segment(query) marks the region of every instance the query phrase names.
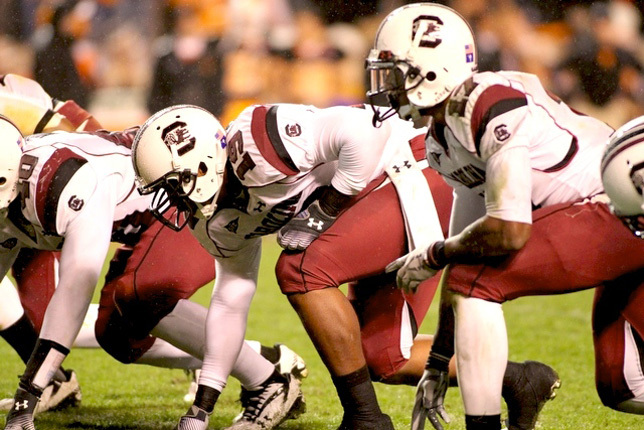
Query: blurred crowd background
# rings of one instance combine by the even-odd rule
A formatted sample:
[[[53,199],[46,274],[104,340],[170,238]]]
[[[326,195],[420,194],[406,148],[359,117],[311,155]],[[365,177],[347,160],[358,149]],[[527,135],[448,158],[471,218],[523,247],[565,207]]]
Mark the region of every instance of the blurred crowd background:
[[[364,102],[367,82],[363,64],[380,21],[388,12],[410,1],[383,0],[0,0],[0,73],[17,73],[37,79],[53,97],[74,100],[92,112],[107,128],[118,129],[142,123],[149,114],[171,104],[190,103],[208,108],[226,124],[242,109],[252,103],[294,102],[325,106]],[[463,14],[473,27],[478,41],[480,70],[518,70],[538,74],[547,88],[578,110],[601,119],[615,127],[644,112],[644,2],[636,0],[578,1],[556,0],[440,0]]]

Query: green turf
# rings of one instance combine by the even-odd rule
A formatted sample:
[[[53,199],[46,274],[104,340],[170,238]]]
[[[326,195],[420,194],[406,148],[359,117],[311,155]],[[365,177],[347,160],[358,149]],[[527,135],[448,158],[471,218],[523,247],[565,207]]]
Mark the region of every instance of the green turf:
[[[594,388],[594,371],[590,319],[592,296],[591,291],[555,297],[526,298],[504,305],[510,341],[510,359],[519,361],[534,359],[549,363],[559,371],[563,385],[554,400],[546,405],[537,428],[559,430],[571,429],[632,430],[644,428],[644,418],[615,412],[601,405]],[[38,430],[59,429],[139,429],[148,430],[171,429],[188,407],[182,400],[190,381],[182,371],[120,364],[101,351],[75,349],[64,364],[78,372],[83,392],[83,402],[81,408],[41,414],[36,420]],[[283,423],[282,429],[335,429],[341,418],[341,409],[329,376],[295,314],[279,291],[274,278],[273,267],[278,251],[272,236],[266,239],[259,288],[253,303],[247,337],[271,344],[278,341],[286,343],[304,357],[311,371],[303,386],[309,411],[299,419]],[[415,388],[377,385],[377,391],[382,408],[392,416],[397,429],[408,429]],[[4,342],[0,342],[0,396],[7,397],[14,393],[17,383],[17,376],[24,369],[20,361]],[[232,379],[216,408],[210,427],[214,429],[226,426],[238,411],[239,384]],[[464,430],[462,406],[457,388],[450,388],[445,405],[454,419],[445,429]],[[435,325],[435,305],[420,330],[425,333],[432,333]],[[204,288],[195,299],[207,304],[210,289]]]

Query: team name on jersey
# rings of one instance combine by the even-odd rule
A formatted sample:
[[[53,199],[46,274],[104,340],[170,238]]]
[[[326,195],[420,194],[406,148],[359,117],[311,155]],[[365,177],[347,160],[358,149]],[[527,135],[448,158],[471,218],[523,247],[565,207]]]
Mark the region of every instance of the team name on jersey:
[[[267,235],[273,233],[286,224],[295,214],[296,206],[303,194],[299,193],[279,203],[271,208],[271,209],[262,220],[260,226],[243,238],[248,239],[255,237]]]
[[[466,165],[462,167],[450,172],[445,175],[451,179],[457,181],[462,184],[470,188],[475,188],[485,183],[486,177],[485,171],[473,165]]]

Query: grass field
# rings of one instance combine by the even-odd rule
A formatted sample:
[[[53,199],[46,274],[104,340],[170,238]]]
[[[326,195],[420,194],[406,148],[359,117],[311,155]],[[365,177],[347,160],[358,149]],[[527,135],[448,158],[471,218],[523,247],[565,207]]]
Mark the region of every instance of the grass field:
[[[554,401],[548,403],[542,413],[537,429],[576,430],[627,430],[644,429],[644,418],[615,412],[602,406],[595,392],[593,356],[590,322],[592,295],[590,291],[555,297],[526,298],[504,305],[510,341],[510,359],[517,361],[532,359],[547,362],[558,370],[563,384]],[[83,392],[83,402],[80,408],[41,414],[35,419],[38,430],[61,429],[135,429],[148,430],[171,429],[188,407],[182,400],[190,381],[182,371],[121,364],[99,350],[74,349],[64,364],[77,371]],[[272,236],[266,239],[259,288],[252,307],[247,338],[259,340],[264,343],[284,342],[305,358],[311,373],[303,384],[309,411],[297,420],[285,422],[280,429],[335,429],[340,422],[342,412],[329,376],[290,305],[280,293],[274,278],[273,266],[279,252]],[[408,429],[415,388],[375,384],[381,405],[392,418],[397,429]],[[17,385],[17,377],[23,370],[23,365],[5,342],[0,342],[0,397],[11,397]],[[239,410],[238,397],[240,384],[231,379],[215,410],[209,427],[215,429],[227,426]],[[459,430],[464,428],[461,402],[457,388],[450,388],[445,404],[453,419],[446,429]],[[435,305],[421,328],[421,332],[433,333],[436,320]],[[210,289],[206,288],[195,297],[196,302],[207,303]]]

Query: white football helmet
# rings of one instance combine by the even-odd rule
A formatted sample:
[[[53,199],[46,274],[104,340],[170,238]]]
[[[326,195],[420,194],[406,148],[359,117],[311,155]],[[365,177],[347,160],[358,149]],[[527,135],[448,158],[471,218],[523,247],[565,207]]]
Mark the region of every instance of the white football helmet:
[[[18,183],[19,177],[20,161],[22,154],[22,148],[24,144],[24,139],[18,128],[6,117],[0,115],[0,150],[3,154],[0,157],[0,209],[5,209],[18,196]]]
[[[135,137],[132,147],[132,157],[139,191],[143,194],[156,192],[152,209],[154,214],[165,224],[176,230],[183,228],[189,219],[196,214],[197,208],[205,218],[210,216],[216,208],[216,198],[221,187],[227,158],[225,130],[214,116],[204,109],[191,105],[175,105],[162,110],[153,115],[143,124]],[[178,207],[175,219],[171,221],[162,216],[172,206]]]
[[[383,20],[376,34],[374,47],[370,52],[366,62],[366,67],[370,74],[370,90],[367,94],[372,105],[383,105],[385,101],[392,108],[384,115],[374,112],[374,122],[381,121],[397,112],[402,119],[417,119],[421,116],[419,109],[434,107],[447,98],[450,93],[472,75],[477,69],[477,53],[472,29],[462,16],[451,8],[439,4],[429,3],[415,3],[400,7],[392,12]]]
[[[627,123],[615,131],[611,136],[601,162],[601,176],[606,193],[610,199],[613,212],[622,219],[637,236],[644,238],[644,140],[644,115]]]

